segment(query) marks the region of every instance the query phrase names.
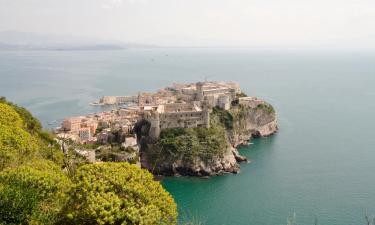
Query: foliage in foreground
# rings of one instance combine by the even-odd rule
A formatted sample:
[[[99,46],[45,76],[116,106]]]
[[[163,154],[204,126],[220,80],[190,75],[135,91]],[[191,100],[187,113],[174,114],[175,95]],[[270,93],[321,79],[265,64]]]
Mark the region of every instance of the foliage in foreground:
[[[60,165],[63,165],[63,154],[59,149],[59,147],[50,134],[41,130],[39,121],[33,117],[31,115],[26,109],[17,106],[11,103],[6,102],[4,98],[0,98],[0,171],[7,167],[13,167],[34,159],[48,159],[53,161]]]
[[[10,168],[6,169],[0,173],[0,223],[9,224],[51,224],[57,221],[61,208],[65,204],[67,197],[66,192],[69,188],[71,184],[70,180],[67,178],[60,168],[50,161],[40,160],[35,162],[26,164],[15,168]]]
[[[85,165],[79,168],[77,174],[69,174],[69,165],[63,163],[63,154],[58,145],[50,134],[42,131],[39,121],[23,108],[8,102],[4,98],[0,98],[0,224],[121,224],[175,224],[177,215],[176,206],[172,198],[161,186],[158,182],[152,180],[152,176],[149,172],[125,163],[106,163],[94,165]]]
[[[76,175],[73,180],[74,185],[71,191],[72,195],[67,206],[67,212],[68,218],[65,222],[76,224],[175,224],[177,216],[176,206],[171,196],[162,187],[159,183],[153,180],[153,176],[148,172],[128,163],[102,163],[98,164],[85,165],[79,168]]]

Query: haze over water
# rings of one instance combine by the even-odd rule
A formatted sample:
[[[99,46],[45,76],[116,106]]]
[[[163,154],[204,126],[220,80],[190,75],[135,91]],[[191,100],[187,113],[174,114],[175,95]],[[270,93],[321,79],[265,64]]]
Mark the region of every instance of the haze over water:
[[[241,164],[241,173],[208,179],[188,178],[166,178],[162,184],[174,197],[178,205],[181,219],[192,216],[208,224],[231,224],[269,225],[286,224],[286,218],[296,212],[298,224],[313,224],[316,216],[322,225],[354,225],[363,224],[363,210],[368,209],[369,213],[375,214],[375,140],[374,135],[375,119],[375,53],[318,53],[255,51],[248,49],[179,49],[167,48],[111,51],[28,51],[0,52],[0,95],[31,110],[43,123],[45,127],[54,127],[60,124],[47,124],[62,118],[102,110],[88,104],[104,95],[130,95],[142,91],[154,91],[175,82],[195,82],[206,78],[213,80],[236,81],[247,94],[263,98],[274,106],[278,115],[280,132],[272,137],[253,140],[254,144],[241,149],[241,153],[253,161],[249,164]]]

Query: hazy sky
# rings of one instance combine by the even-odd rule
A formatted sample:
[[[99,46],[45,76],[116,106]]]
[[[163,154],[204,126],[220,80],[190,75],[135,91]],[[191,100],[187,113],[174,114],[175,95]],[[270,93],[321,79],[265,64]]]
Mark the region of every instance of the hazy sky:
[[[260,47],[304,47],[325,46],[359,48],[375,48],[375,0],[0,0],[0,30],[13,30],[92,37],[130,42],[171,46],[237,46]]]

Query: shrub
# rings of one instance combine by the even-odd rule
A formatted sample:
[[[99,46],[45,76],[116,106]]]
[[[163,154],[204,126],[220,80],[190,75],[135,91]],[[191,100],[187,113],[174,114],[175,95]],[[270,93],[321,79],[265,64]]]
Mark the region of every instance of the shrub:
[[[263,104],[259,104],[257,107],[257,109],[263,110],[267,112],[269,114],[274,114],[275,112],[274,108],[269,104],[265,103],[261,103]]]
[[[5,97],[0,97],[0,104],[6,104],[8,105],[16,111],[22,119],[24,126],[29,132],[33,133],[35,132],[37,133],[42,130],[41,129],[42,127],[40,122],[39,121],[39,120],[32,116],[32,114],[27,110],[23,107],[21,107],[17,105],[7,101]]]
[[[14,168],[8,168],[0,173],[0,224],[54,224],[59,217],[58,216],[66,200],[65,190],[69,189],[70,184],[70,180],[63,174],[61,169],[52,162],[44,160],[43,159]]]
[[[95,164],[85,165],[79,168],[76,175],[73,179],[74,186],[71,192],[71,197],[67,205],[65,213],[66,217],[63,223],[76,224],[175,224],[177,215],[176,206],[171,196],[162,187],[159,183],[153,180],[153,176],[148,172],[128,163],[101,163]]]
[[[239,97],[237,98],[242,97],[247,97],[247,95],[243,92],[239,92],[241,93],[236,93],[236,97]]]
[[[30,160],[34,158],[43,158],[50,159],[62,165],[63,155],[59,148],[58,144],[54,141],[52,136],[48,133],[38,129],[33,132],[30,132],[27,127],[30,122],[26,122],[26,126],[22,116],[15,110],[16,105],[10,104],[0,103],[0,171],[6,167],[11,166],[16,166],[21,164],[26,160]],[[28,115],[29,113],[25,111],[27,110],[22,108],[23,115]],[[29,121],[38,121],[35,119],[31,119],[27,117]]]
[[[214,117],[217,116],[222,124],[226,127],[225,128],[230,130],[233,129],[233,120],[234,120],[233,116],[229,111],[221,109],[218,107],[214,107],[212,113]]]
[[[191,162],[198,158],[202,159],[203,161],[208,162],[218,157],[221,158],[228,146],[226,140],[225,132],[224,128],[214,124],[209,128],[198,127],[196,128],[175,128],[163,129],[161,132],[160,138],[157,143],[158,148],[160,152],[150,153],[154,164],[163,159],[174,160],[181,159],[188,162]]]
[[[12,165],[16,165],[22,162],[23,158],[29,157],[36,152],[37,146],[37,142],[35,138],[29,133],[23,129],[23,122],[21,118],[17,112],[10,106],[6,104],[0,103],[0,171],[6,167]]]

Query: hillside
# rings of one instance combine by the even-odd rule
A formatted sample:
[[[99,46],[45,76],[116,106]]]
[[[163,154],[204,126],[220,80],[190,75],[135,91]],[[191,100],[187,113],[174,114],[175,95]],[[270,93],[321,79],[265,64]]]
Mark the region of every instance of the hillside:
[[[170,194],[163,189],[159,182],[153,180],[153,176],[148,172],[136,166],[125,163],[110,163],[75,165],[72,169],[70,154],[64,155],[51,134],[43,131],[39,121],[35,118],[25,109],[9,102],[4,98],[0,98],[0,224],[151,224],[175,224],[177,216],[176,204]]]

